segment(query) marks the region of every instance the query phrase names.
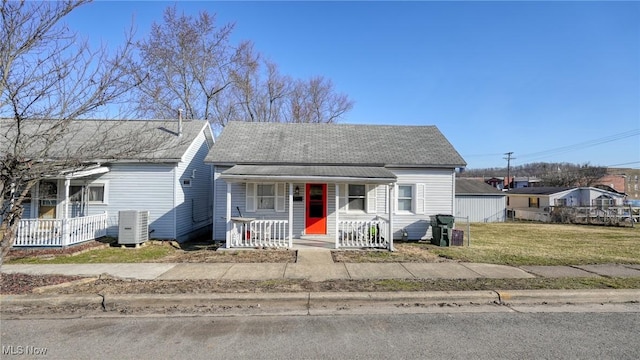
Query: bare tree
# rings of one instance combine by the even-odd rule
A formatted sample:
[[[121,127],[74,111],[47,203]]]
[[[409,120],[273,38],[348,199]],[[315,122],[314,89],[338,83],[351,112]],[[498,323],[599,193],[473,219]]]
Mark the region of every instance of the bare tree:
[[[255,52],[251,42],[245,41],[235,46],[231,44],[230,36],[233,30],[233,24],[216,26],[215,17],[203,11],[197,18],[178,14],[175,7],[168,7],[164,14],[164,23],[153,25],[149,39],[139,42],[140,62],[131,64],[131,69],[136,70],[139,79],[148,78],[141,87],[136,106],[139,115],[145,117],[166,118],[174,116],[176,109],[185,108],[187,118],[208,120],[219,129],[229,121],[290,122],[336,122],[353,107],[353,102],[345,94],[337,94],[331,81],[321,77],[315,77],[307,81],[293,79],[280,73],[276,64],[271,61],[263,60],[261,55]]]
[[[80,169],[88,164],[82,159],[104,156],[104,149],[118,149],[118,152],[130,151],[128,144],[136,143],[132,134],[122,134],[119,141],[98,138],[98,134],[108,133],[97,129],[93,139],[79,139],[73,135],[79,125],[73,125],[75,119],[92,116],[109,104],[117,104],[118,99],[136,85],[122,66],[131,53],[131,32],[123,47],[111,53],[104,47],[93,50],[63,24],[63,19],[71,12],[90,1],[85,0],[52,2],[32,2],[3,0],[0,9],[0,111],[0,193],[0,238],[3,257],[12,245],[16,229],[23,212],[22,203],[34,184],[44,177],[58,174],[66,169]],[[72,147],[64,145],[72,142],[76,144]]]
[[[176,6],[166,8],[162,24],[153,23],[149,38],[137,43],[141,61],[130,63],[130,68],[142,84],[138,89],[139,93],[136,109],[141,117],[161,119],[174,118],[177,109],[185,109],[185,118],[213,120],[217,117],[216,97],[231,84],[231,74],[243,58],[248,43],[244,43],[234,49],[230,44],[230,35],[234,25],[216,26],[214,17],[203,11],[197,18],[177,14]]]
[[[344,94],[336,94],[332,81],[321,77],[314,77],[307,81],[297,81],[294,86],[289,98],[289,106],[286,118],[288,122],[305,123],[331,123],[336,122],[347,112],[353,108],[353,102]]]
[[[594,166],[587,163],[582,165],[564,164],[563,168],[557,165],[557,171],[551,171],[542,176],[542,180],[545,186],[592,186],[598,183],[599,179],[606,175],[607,171],[606,167]]]

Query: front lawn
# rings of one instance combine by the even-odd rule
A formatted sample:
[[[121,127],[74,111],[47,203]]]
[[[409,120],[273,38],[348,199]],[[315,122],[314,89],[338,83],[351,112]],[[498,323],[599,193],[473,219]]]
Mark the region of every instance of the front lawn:
[[[516,266],[527,265],[571,265],[612,263],[625,264],[640,264],[640,226],[633,228],[513,222],[508,223],[471,224],[471,246],[466,246],[458,247],[440,247],[420,242],[396,243],[396,252],[345,250],[332,251],[335,262],[429,262],[454,261],[488,263]],[[214,262],[249,263],[253,262],[292,263],[296,261],[296,251],[279,249],[215,251],[219,245],[208,243],[192,243],[180,244],[181,249],[169,242],[152,241],[138,249],[113,247],[90,250],[74,256],[30,257],[11,260],[6,263],[39,263],[122,263],[145,262]]]

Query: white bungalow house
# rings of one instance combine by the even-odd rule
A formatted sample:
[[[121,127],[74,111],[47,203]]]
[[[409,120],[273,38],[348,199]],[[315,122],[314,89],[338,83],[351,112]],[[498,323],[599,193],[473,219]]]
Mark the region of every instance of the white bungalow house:
[[[393,249],[393,240],[407,234],[409,239],[419,239],[431,236],[427,232],[431,214],[454,214],[455,170],[467,164],[435,126],[392,126],[333,124],[296,124],[231,122],[226,126],[205,160],[214,165],[213,239],[226,241],[226,247],[254,247],[259,246],[292,247],[296,239],[310,239],[327,242],[332,248],[375,247]]]
[[[103,235],[118,236],[118,215],[121,210],[148,211],[149,238],[184,241],[197,236],[207,236],[211,227],[211,196],[212,176],[211,167],[203,162],[213,143],[213,134],[207,121],[151,121],[75,120],[70,125],[69,135],[58,140],[52,147],[52,153],[68,151],[83,162],[82,170],[66,169],[47,177],[32,188],[29,198],[25,201],[23,217],[19,225],[14,246],[65,246],[93,239]],[[130,143],[143,144],[140,151],[121,152],[116,155],[110,154],[109,146],[105,147],[103,156],[98,157],[94,154],[85,156],[81,149],[89,138],[108,145],[113,142],[112,150],[122,145],[123,133]],[[26,126],[23,131],[38,131],[42,126],[34,124],[33,128]],[[3,118],[2,126],[10,127],[13,120]]]

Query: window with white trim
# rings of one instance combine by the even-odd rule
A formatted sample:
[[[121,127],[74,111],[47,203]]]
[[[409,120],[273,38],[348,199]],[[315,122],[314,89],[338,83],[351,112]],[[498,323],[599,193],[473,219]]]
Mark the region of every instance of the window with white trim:
[[[413,212],[413,200],[414,196],[413,191],[413,185],[399,185],[397,193],[397,210],[401,212]]]
[[[275,184],[256,184],[256,193],[257,209],[260,210],[269,209],[271,210],[275,209]]]
[[[245,208],[247,212],[274,210],[277,212],[284,212],[286,209],[286,196],[287,192],[285,187],[286,183],[246,183],[246,206]]]
[[[355,210],[360,211],[365,211],[366,207],[366,189],[365,185],[357,184],[348,184],[348,190],[347,199],[348,197],[347,206],[347,210],[351,211]]]
[[[88,202],[95,204],[107,204],[107,184],[103,183],[93,183],[88,185]]]

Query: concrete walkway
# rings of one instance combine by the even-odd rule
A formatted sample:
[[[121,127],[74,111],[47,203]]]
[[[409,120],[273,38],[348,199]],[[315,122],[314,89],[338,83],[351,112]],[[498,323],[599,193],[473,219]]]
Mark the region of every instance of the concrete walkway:
[[[9,273],[78,275],[79,276],[98,276],[104,274],[120,278],[129,278],[147,280],[174,280],[197,279],[238,280],[305,279],[311,281],[321,281],[339,279],[365,280],[370,279],[470,279],[485,278],[504,279],[546,277],[550,278],[565,277],[640,277],[640,265],[620,265],[616,264],[569,266],[529,266],[515,267],[490,264],[445,262],[439,263],[334,263],[329,249],[298,249],[297,263],[147,263],[125,264],[120,263],[108,264],[71,264],[3,265],[0,272]]]

